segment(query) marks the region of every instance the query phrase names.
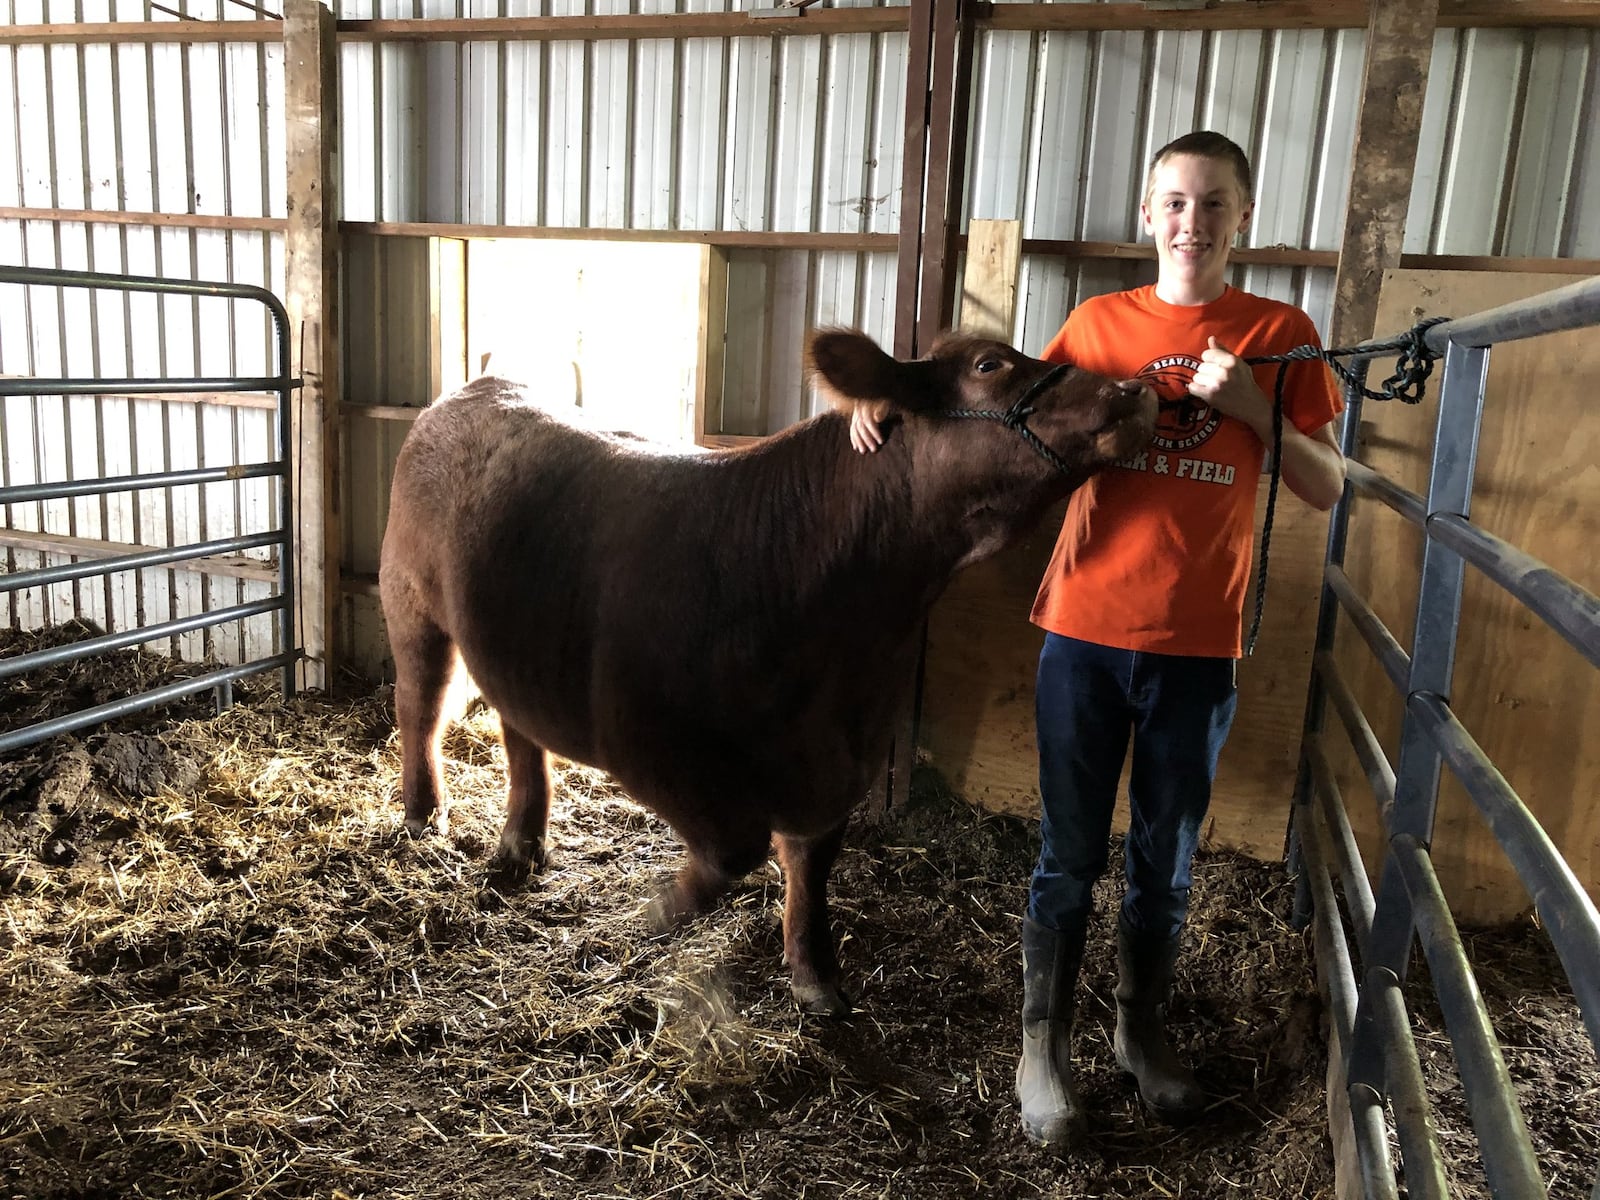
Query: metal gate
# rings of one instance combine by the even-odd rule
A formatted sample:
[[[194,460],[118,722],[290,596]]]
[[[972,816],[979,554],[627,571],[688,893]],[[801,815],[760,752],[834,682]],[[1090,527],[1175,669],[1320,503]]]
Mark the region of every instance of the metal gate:
[[[1434,326],[1424,339],[1444,363],[1428,493],[1418,496],[1355,460],[1361,398],[1352,395],[1342,434],[1351,485],[1332,517],[1292,822],[1291,861],[1299,870],[1302,918],[1314,920],[1317,957],[1332,1012],[1330,1084],[1346,1094],[1363,1196],[1391,1198],[1398,1194],[1385,1111],[1391,1110],[1408,1196],[1420,1200],[1448,1196],[1441,1154],[1401,991],[1415,937],[1425,956],[1449,1036],[1492,1195],[1527,1200],[1547,1194],[1511,1080],[1430,856],[1441,766],[1448,766],[1473,801],[1525,886],[1566,971],[1591,1041],[1600,1049],[1600,921],[1594,905],[1541,826],[1450,709],[1465,563],[1474,566],[1600,668],[1600,605],[1595,596],[1540,561],[1472,524],[1469,515],[1490,350],[1499,343],[1600,324],[1600,276],[1523,301]],[[1425,540],[1412,646],[1402,647],[1343,571],[1350,506],[1357,491],[1382,502],[1423,531]],[[1341,606],[1405,704],[1397,763],[1391,765],[1332,656],[1335,619]],[[1385,853],[1374,898],[1325,749],[1323,719],[1330,700],[1384,816]],[[1342,880],[1346,916],[1355,941],[1354,962],[1333,885],[1334,873]]]
[[[275,612],[277,653],[230,665],[17,729],[0,731],[0,753],[207,690],[215,690],[219,709],[231,704],[231,685],[236,679],[280,667],[286,696],[294,692],[294,665],[299,656],[294,633],[294,578],[290,394],[300,381],[291,378],[287,314],[274,294],[254,285],[173,280],[54,269],[0,266],[0,285],[40,285],[227,298],[257,302],[267,307],[275,337],[277,375],[265,377],[181,378],[0,378],[0,397],[117,394],[276,392],[277,457],[266,461],[103,478],[70,479],[0,487],[0,505],[8,506],[111,493],[261,478],[277,481],[276,527],[237,536],[91,558],[37,570],[0,575],[0,594],[119,572],[173,564],[260,547],[277,547],[277,593],[269,598],[193,613],[154,625],[139,624],[82,641],[0,660],[0,680],[40,668],[135,646],[149,641]]]

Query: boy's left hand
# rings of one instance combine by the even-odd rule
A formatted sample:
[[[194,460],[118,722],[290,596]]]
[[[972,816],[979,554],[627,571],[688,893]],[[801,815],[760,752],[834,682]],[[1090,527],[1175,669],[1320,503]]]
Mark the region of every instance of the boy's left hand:
[[[1225,414],[1245,422],[1259,433],[1263,420],[1270,422],[1271,405],[1256,383],[1253,373],[1248,365],[1214,337],[1208,337],[1208,348],[1201,354],[1201,362],[1188,388],[1189,392]]]

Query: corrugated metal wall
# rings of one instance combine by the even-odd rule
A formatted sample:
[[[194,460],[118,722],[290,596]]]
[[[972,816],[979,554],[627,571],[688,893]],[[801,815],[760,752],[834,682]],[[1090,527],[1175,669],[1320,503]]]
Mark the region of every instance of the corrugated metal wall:
[[[902,33],[591,42],[341,43],[342,215],[347,221],[425,221],[675,231],[895,234],[899,218],[906,38]],[[978,33],[966,216],[1021,219],[1026,238],[1131,242],[1148,152],[1197,126],[1222,128],[1257,160],[1259,210],[1248,243],[1337,250],[1358,104],[1365,32]],[[0,45],[0,206],[283,218],[282,50],[278,45]],[[1430,253],[1600,257],[1600,34],[1560,31],[1441,31],[1436,38],[1406,250]],[[887,343],[893,330],[895,256],[892,252],[799,248],[729,250],[728,432],[762,433],[806,414],[798,345],[807,326],[856,324]],[[89,301],[0,286],[0,370],[14,375],[256,370],[271,352],[265,327],[242,315],[207,315],[184,302]],[[47,398],[5,404],[2,438],[4,481],[265,457],[268,418],[256,409],[152,401]],[[273,221],[258,228],[192,228],[0,218],[0,261],[283,285],[282,240]],[[13,529],[147,544],[247,528],[265,499],[247,486],[174,497],[169,512],[113,502],[18,506],[4,515]],[[240,581],[152,570],[136,583],[24,597],[7,615],[14,625],[84,617],[118,628],[142,611],[149,619],[231,601]],[[1017,342],[1036,353],[1081,297],[1151,278],[1153,263],[1026,254],[1018,297]],[[428,312],[427,278],[393,279],[415,247],[379,237],[371,261],[352,262],[346,290],[390,272],[384,310],[348,305],[350,399],[392,404],[393,388],[378,386],[415,348],[359,325],[398,305],[395,288],[412,289],[403,308]],[[360,3],[342,5],[340,18],[671,11],[671,3]],[[1237,283],[1302,305],[1327,329],[1333,272],[1326,268],[1239,268]],[[0,2],[9,23],[148,19],[144,4]],[[381,422],[354,421],[350,428],[352,469],[380,474],[348,485],[353,508],[382,493]],[[257,19],[242,4],[188,3],[185,12],[199,19]],[[65,556],[9,547],[4,563],[12,571],[61,560]],[[370,561],[371,546],[351,545],[352,563]]]

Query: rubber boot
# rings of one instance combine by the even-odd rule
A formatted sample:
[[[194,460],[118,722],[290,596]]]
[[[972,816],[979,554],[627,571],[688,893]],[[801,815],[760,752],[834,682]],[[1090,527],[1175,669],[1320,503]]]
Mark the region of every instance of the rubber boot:
[[[1024,995],[1022,1015],[1022,1051],[1015,1078],[1023,1130],[1030,1142],[1062,1155],[1081,1143],[1087,1122],[1073,1082],[1069,1040],[1073,1021],[1075,989],[1083,958],[1087,921],[1068,931],[1056,931],[1024,917],[1022,928]]]
[[[1205,1096],[1193,1073],[1179,1061],[1168,1042],[1165,1030],[1165,1010],[1172,986],[1179,939],[1153,937],[1133,929],[1123,918],[1119,920],[1118,938],[1119,981],[1114,992],[1118,1008],[1113,1049],[1118,1067],[1135,1078],[1142,1102],[1152,1117],[1166,1124],[1182,1124],[1194,1120],[1205,1108]]]

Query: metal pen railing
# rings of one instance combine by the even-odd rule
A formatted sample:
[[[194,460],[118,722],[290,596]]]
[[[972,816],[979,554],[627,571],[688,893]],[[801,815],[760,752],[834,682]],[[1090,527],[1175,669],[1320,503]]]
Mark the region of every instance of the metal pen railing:
[[[1430,857],[1441,771],[1448,767],[1474,803],[1526,889],[1567,974],[1590,1039],[1600,1051],[1600,914],[1528,808],[1455,716],[1449,705],[1466,564],[1499,586],[1594,664],[1600,667],[1600,600],[1559,572],[1471,523],[1469,517],[1490,349],[1494,344],[1600,324],[1600,277],[1434,327],[1424,333],[1428,347],[1444,358],[1428,495],[1418,497],[1355,459],[1362,397],[1351,389],[1343,433],[1350,485],[1332,514],[1291,827],[1291,859],[1300,874],[1300,917],[1313,922],[1319,967],[1331,998],[1333,1081],[1347,1095],[1363,1196],[1391,1198],[1398,1194],[1384,1111],[1391,1111],[1408,1196],[1419,1199],[1448,1196],[1444,1163],[1402,994],[1413,944],[1422,948],[1451,1044],[1490,1191],[1495,1197],[1538,1198],[1547,1193],[1507,1068]],[[1413,641],[1403,648],[1343,572],[1351,505],[1357,493],[1385,504],[1425,535]],[[1332,655],[1336,617],[1341,608],[1404,702],[1397,761],[1392,767]],[[1382,820],[1387,845],[1374,896],[1329,762],[1324,724],[1330,706],[1364,773]],[[1359,960],[1354,966],[1333,884],[1339,877]],[[1591,1195],[1600,1200],[1600,1174]]]
[[[155,625],[137,627],[0,660],[0,679],[162,638],[276,613],[276,654],[228,666],[17,729],[0,731],[0,753],[211,689],[221,710],[232,702],[233,681],[279,667],[286,696],[295,692],[294,667],[300,655],[295,643],[291,409],[290,394],[301,382],[292,377],[287,313],[281,301],[267,289],[245,284],[175,280],[80,271],[0,265],[0,284],[54,286],[213,297],[259,302],[266,307],[274,329],[278,373],[267,377],[179,378],[0,378],[0,396],[276,392],[277,458],[262,462],[101,478],[32,483],[0,488],[0,506],[93,495],[258,478],[277,480],[277,528],[235,537],[130,552],[0,576],[0,594],[112,573],[167,565],[268,546],[277,547],[277,594],[270,598],[184,616]]]

